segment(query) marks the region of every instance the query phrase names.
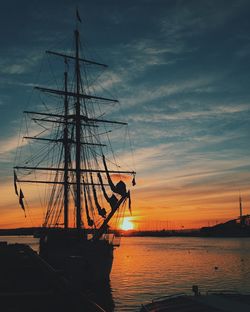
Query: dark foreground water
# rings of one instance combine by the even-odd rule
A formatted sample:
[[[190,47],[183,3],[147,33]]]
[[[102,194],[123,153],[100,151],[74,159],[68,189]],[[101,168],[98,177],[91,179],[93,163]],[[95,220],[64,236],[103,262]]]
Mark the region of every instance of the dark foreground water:
[[[115,250],[113,268],[111,276],[111,283],[110,288],[103,290],[99,290],[106,300],[104,304],[105,308],[110,311],[138,311],[142,303],[145,303],[156,297],[183,292],[190,293],[192,285],[199,285],[201,291],[205,292],[211,290],[231,290],[243,292],[250,292],[250,238],[180,238],[172,237],[168,238],[132,237],[122,239],[121,246]],[[6,240],[10,242],[17,242],[28,243],[33,249],[38,250],[38,240],[31,237],[0,237],[0,240]]]

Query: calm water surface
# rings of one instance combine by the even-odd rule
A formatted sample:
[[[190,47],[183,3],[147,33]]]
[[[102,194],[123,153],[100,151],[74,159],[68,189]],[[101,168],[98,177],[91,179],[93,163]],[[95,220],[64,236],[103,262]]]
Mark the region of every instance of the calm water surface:
[[[153,298],[169,294],[173,294],[181,292],[190,292],[192,285],[199,285],[201,291],[216,290],[234,290],[242,292],[250,292],[250,238],[181,238],[171,237],[169,238],[131,237],[122,239],[121,246],[115,250],[114,257],[114,262],[111,277],[111,282],[112,296],[115,306],[114,311],[138,311],[141,304],[149,301]],[[0,237],[0,240],[7,240],[10,242],[19,242],[28,243],[33,249],[38,250],[38,240],[31,237],[26,237]]]

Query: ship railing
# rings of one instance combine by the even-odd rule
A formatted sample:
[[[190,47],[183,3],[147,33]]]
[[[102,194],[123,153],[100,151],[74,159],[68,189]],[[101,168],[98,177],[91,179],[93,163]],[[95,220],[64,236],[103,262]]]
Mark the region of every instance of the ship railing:
[[[224,289],[222,290],[218,290],[214,289],[216,290],[210,290],[206,291],[206,293],[207,295],[212,294],[240,294],[240,292],[236,290],[228,290]]]
[[[101,238],[101,240],[105,240],[109,242],[112,245],[116,247],[119,247],[120,246],[120,242],[121,238],[120,236],[116,236],[116,235],[112,233],[107,233],[109,234],[103,234]]]
[[[153,298],[150,303],[146,304],[143,304],[142,303],[140,312],[149,312],[154,310],[150,309],[151,306],[152,308],[152,304],[156,304],[164,301],[167,300],[180,297],[187,296],[187,294],[185,293],[176,293],[176,294],[160,296],[160,297]]]
[[[116,235],[112,233],[105,233],[107,234],[103,234],[100,238],[100,240],[104,240],[107,241],[107,242],[115,247],[119,247],[120,245],[121,237]],[[87,236],[88,240],[91,240],[93,238],[93,234],[88,234]]]
[[[118,247],[120,246],[121,238],[122,237],[118,236],[114,235],[113,238],[113,243],[112,241],[113,245],[113,246]]]
[[[153,298],[151,302],[153,303],[156,302],[162,301],[168,299],[176,298],[182,296],[186,296],[187,294],[183,292],[179,293],[178,293],[170,295],[166,295],[154,298]]]
[[[250,295],[250,292],[244,292],[246,291],[242,292],[237,290],[229,290],[224,289],[220,290],[212,290],[206,291],[206,294],[209,295]]]

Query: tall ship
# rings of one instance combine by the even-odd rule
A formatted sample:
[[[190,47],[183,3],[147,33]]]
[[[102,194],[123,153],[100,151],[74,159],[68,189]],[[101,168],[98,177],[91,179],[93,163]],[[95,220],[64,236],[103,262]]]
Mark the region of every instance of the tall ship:
[[[40,185],[44,187],[41,202],[46,202],[46,209],[40,237],[40,256],[55,268],[69,275],[78,277],[82,282],[95,283],[108,281],[112,266],[114,249],[117,244],[115,232],[110,230],[110,223],[115,222],[121,222],[125,209],[131,210],[131,195],[127,185],[135,186],[135,171],[128,167],[123,168],[117,159],[115,151],[111,144],[112,136],[117,141],[123,141],[124,138],[114,135],[114,130],[123,127],[127,127],[127,123],[106,118],[107,111],[119,102],[108,96],[101,96],[94,91],[103,90],[91,81],[88,75],[89,71],[97,68],[101,70],[106,69],[106,65],[92,60],[86,59],[82,53],[79,29],[80,18],[77,10],[77,21],[73,39],[73,52],[67,53],[59,51],[45,51],[50,58],[57,59],[64,69],[60,73],[62,77],[60,88],[53,84],[33,87],[39,94],[41,102],[38,106],[38,110],[24,110],[26,135],[22,137],[14,170],[14,186],[21,207],[26,214],[32,207],[27,208],[26,202],[27,196],[24,190],[24,185]],[[34,192],[28,191],[29,195],[38,197]]]

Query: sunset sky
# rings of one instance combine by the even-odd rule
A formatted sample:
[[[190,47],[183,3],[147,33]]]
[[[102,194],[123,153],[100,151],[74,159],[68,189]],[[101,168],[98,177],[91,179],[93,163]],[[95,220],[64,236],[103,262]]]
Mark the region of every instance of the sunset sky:
[[[246,0],[196,0],[192,1],[164,0],[88,0],[77,2],[82,20],[81,31],[87,56],[109,65],[110,91],[121,102],[118,108],[110,116],[128,122],[133,146],[133,162],[137,175],[137,185],[132,191],[133,214],[130,219],[138,229],[191,228],[210,225],[237,217],[239,213],[239,193],[243,198],[243,213],[250,213],[250,2]],[[0,2],[0,45],[0,112],[1,116],[0,147],[0,228],[27,227],[41,224],[41,213],[38,202],[25,218],[14,192],[12,178],[14,161],[23,109],[34,108],[29,101],[33,85],[38,79],[45,50],[63,46],[66,37],[71,39],[75,25],[74,13],[76,2],[63,0],[25,1],[12,0]]]

